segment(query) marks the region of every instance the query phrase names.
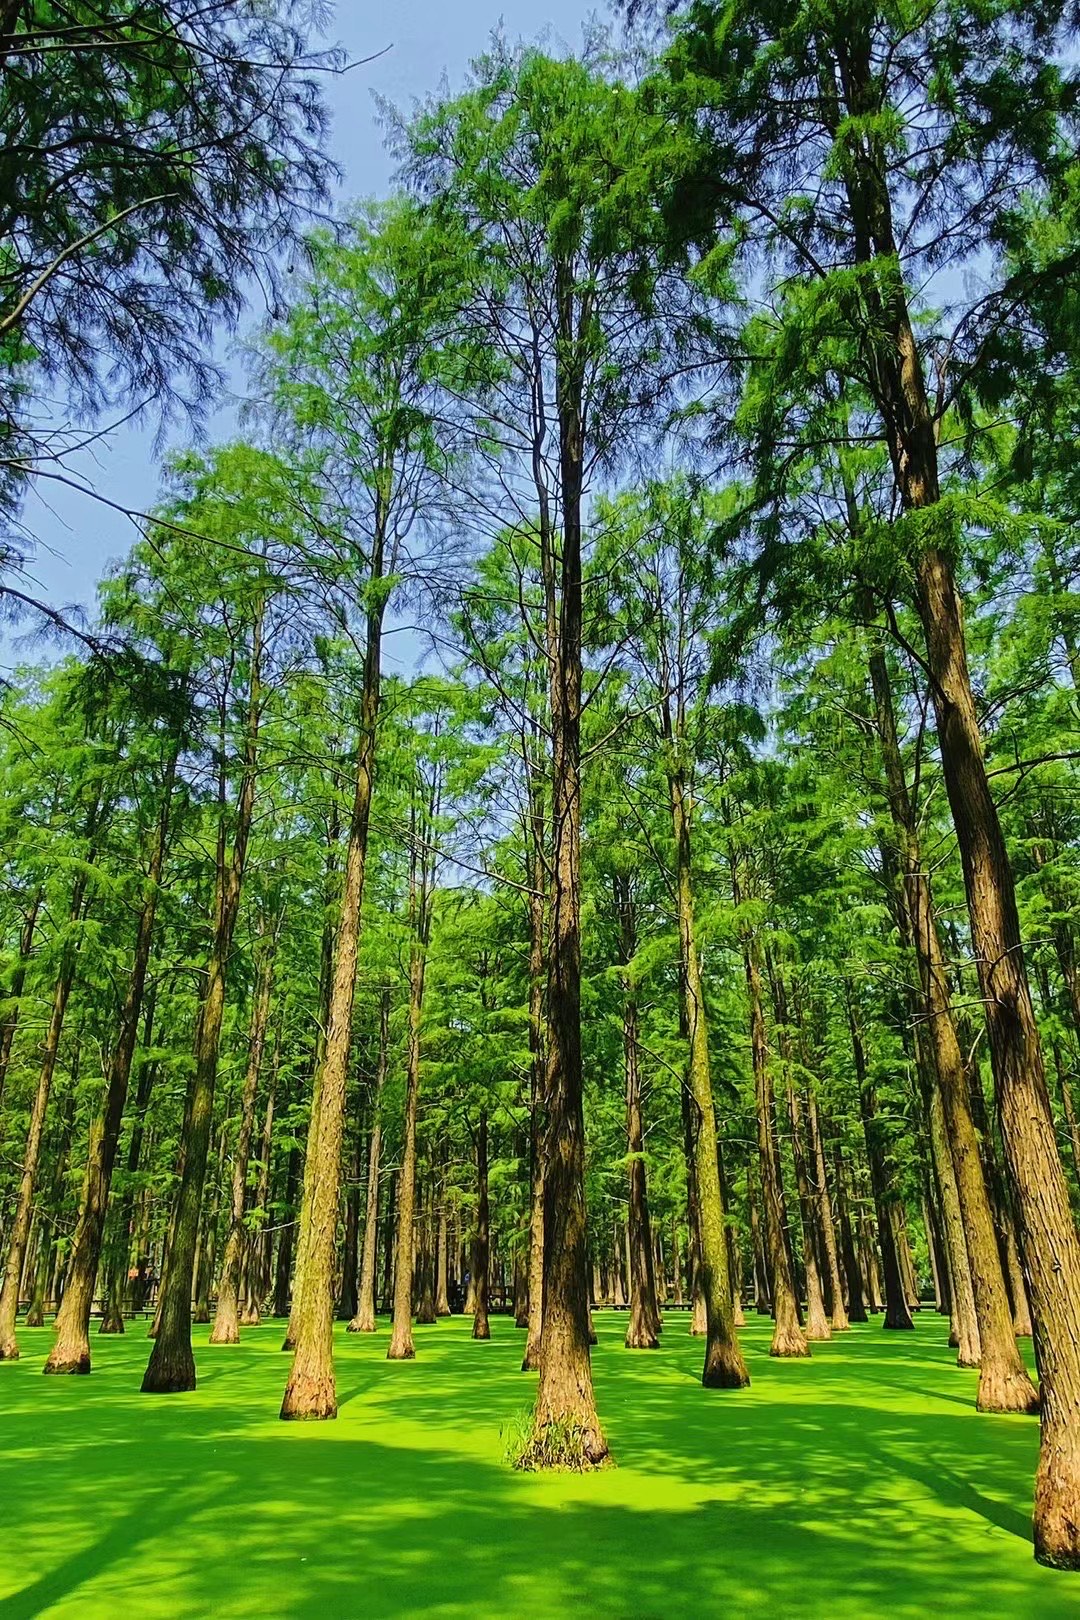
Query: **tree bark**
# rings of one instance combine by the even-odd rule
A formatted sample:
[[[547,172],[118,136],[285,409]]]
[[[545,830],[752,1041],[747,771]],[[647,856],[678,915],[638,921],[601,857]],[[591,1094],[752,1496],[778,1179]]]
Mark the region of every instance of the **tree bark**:
[[[109,1064],[102,1108],[91,1131],[67,1283],[56,1321],[56,1339],[42,1370],[47,1374],[89,1374],[91,1367],[89,1324],[100,1260],[114,1164],[119,1143],[154,936],[157,905],[167,843],[172,797],[180,749],[179,738],[169,754],[162,784],[162,798],[140,910],[132,968],[120,1016],[119,1030]]]
[[[402,1159],[398,1182],[398,1219],[392,1330],[387,1359],[414,1359],[415,1351],[412,1329],[412,1290],[415,1244],[416,1141],[419,1099],[422,1018],[430,901],[426,855],[418,867],[418,858],[414,852],[411,868],[410,896],[413,926],[409,968],[409,1016],[406,1063],[406,1094]]]
[[[585,446],[583,417],[584,361],[578,326],[587,319],[585,310],[578,311],[572,269],[561,261],[556,268],[555,303],[559,349],[556,378],[562,521],[560,590],[553,590],[555,564],[549,534],[542,559],[548,608],[553,831],[545,1100],[543,1308],[539,1376],[532,1441],[522,1460],[525,1465],[541,1466],[570,1454],[578,1468],[601,1464],[609,1453],[595,1404],[590,1357],[580,1015],[581,1011],[580,734],[582,663],[581,511]]]
[[[33,1202],[49,1101],[68,1001],[74,980],[79,949],[79,939],[69,937],[62,949],[31,1113],[22,1163],[15,1211],[10,1230],[3,1284],[0,1288],[0,1361],[19,1359],[19,1349],[16,1334],[17,1309],[33,1212]],[[82,916],[87,880],[85,872],[77,877],[73,885],[69,913],[69,929],[76,930]],[[88,821],[88,831],[92,831],[99,808],[96,804]],[[87,865],[93,864],[93,854],[91,850]]]
[[[486,1112],[481,1109],[476,1139],[477,1185],[477,1205],[476,1232],[473,1250],[473,1272],[475,1288],[475,1303],[472,1335],[473,1339],[490,1339],[489,1315],[490,1221],[488,1177],[488,1124]]]
[[[196,1371],[191,1342],[191,1298],[200,1217],[212,1125],[218,1057],[225,1004],[228,965],[239,907],[255,803],[262,696],[262,611],[258,611],[252,629],[246,730],[241,781],[237,800],[231,857],[226,857],[226,823],[224,802],[220,804],[216,866],[213,938],[195,1036],[194,1073],[186,1101],[183,1133],[183,1165],[159,1307],[159,1327],[141,1387],[144,1393],[173,1393],[196,1388]]]
[[[816,1099],[813,1088],[808,1085],[806,1095],[806,1113],[808,1140],[813,1174],[813,1191],[818,1207],[829,1300],[831,1330],[835,1333],[849,1330],[850,1325],[844,1297],[832,1203],[827,1179],[825,1158]]]
[[[1037,1411],[1039,1398],[1017,1349],[976,1132],[970,1109],[966,1076],[953,1013],[945,959],[930,884],[922,864],[915,814],[899,744],[891,682],[884,651],[877,646],[870,653],[870,673],[889,804],[901,869],[901,928],[915,954],[922,997],[919,1049],[931,1057],[928,1083],[938,1089],[960,1207],[980,1350],[977,1408],[984,1411]],[[958,1321],[965,1351],[970,1352],[970,1327]],[[961,1277],[960,1312],[967,1311],[965,1280]]]
[[[382,1134],[381,1101],[388,1066],[390,990],[384,986],[380,993],[379,1046],[371,1109],[372,1124],[369,1145],[364,1229],[360,1277],[356,1314],[348,1326],[347,1332],[374,1332],[377,1328],[375,1290],[378,1237],[378,1216]]]
[[[357,763],[331,977],[331,987],[325,1043],[315,1078],[301,1214],[300,1249],[289,1335],[296,1346],[279,1414],[283,1420],[323,1420],[337,1417],[333,1355],[334,1259],[348,1075],[380,701],[382,624],[386,597],[380,592],[368,607]],[[370,573],[371,584],[377,588],[383,573],[387,510],[382,489],[377,498]]]
[[[615,903],[619,924],[619,959],[623,969],[623,1032],[628,1162],[628,1231],[630,1310],[625,1339],[627,1349],[658,1349],[660,1324],[653,1264],[653,1249],[645,1163],[636,999],[629,971],[637,946],[635,912],[630,878],[619,874],[614,879]]]
[[[273,975],[274,934],[267,940],[263,924],[257,954],[259,959],[258,978],[248,1038],[248,1059],[241,1099],[241,1113],[232,1169],[230,1192],[230,1224],[225,1248],[214,1321],[209,1340],[210,1344],[234,1344],[239,1342],[240,1285],[248,1237],[244,1221],[248,1169],[255,1119],[255,1108],[269,1020]]]
[[[743,946],[744,966],[750,1012],[752,1064],[755,1084],[756,1117],[767,1257],[775,1325],[769,1354],[776,1357],[807,1357],[810,1349],[799,1321],[798,1307],[788,1249],[785,1239],[783,1196],[774,1139],[774,1116],[775,1104],[771,1069],[769,1065],[762,999],[762,988],[754,941],[746,939]],[[735,886],[736,904],[740,897]]]

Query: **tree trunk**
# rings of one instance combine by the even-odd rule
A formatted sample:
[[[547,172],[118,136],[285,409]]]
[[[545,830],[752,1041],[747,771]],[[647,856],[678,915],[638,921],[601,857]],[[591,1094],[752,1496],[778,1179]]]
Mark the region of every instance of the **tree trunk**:
[[[187,1095],[182,1136],[183,1164],[160,1303],[160,1324],[141,1387],[144,1393],[172,1393],[196,1388],[196,1371],[191,1342],[191,1300],[198,1234],[212,1124],[218,1057],[225,1004],[228,965],[239,907],[255,802],[261,710],[262,612],[253,624],[243,771],[237,800],[231,857],[227,858],[225,805],[220,803],[217,850],[213,940],[195,1036],[194,1073]],[[219,792],[224,801],[223,780]]]
[[[736,1388],[749,1385],[749,1374],[735,1334],[725,1232],[725,1216],[720,1189],[706,1015],[698,954],[692,884],[690,806],[682,772],[673,764],[667,773],[676,856],[677,898],[684,1011],[689,1034],[689,1091],[696,1111],[695,1168],[701,1247],[701,1274],[706,1316],[707,1338],[702,1382],[705,1387]],[[665,732],[674,734],[665,708]]]
[[[248,1242],[248,1233],[244,1222],[248,1166],[254,1129],[256,1100],[269,1019],[273,974],[273,939],[261,938],[256,947],[259,963],[258,979],[248,1038],[248,1059],[241,1099],[241,1115],[233,1161],[230,1194],[230,1218],[213,1326],[210,1336],[210,1344],[234,1344],[239,1342],[239,1316],[241,1275]],[[264,926],[260,918],[259,932],[263,934]]]
[[[573,277],[569,266],[558,264],[554,302],[561,351],[556,360],[562,524],[560,591],[554,589],[555,562],[549,534],[542,546],[549,633],[550,713],[552,748],[552,888],[547,1007],[548,1031],[545,1084],[546,1134],[544,1157],[544,1268],[540,1371],[531,1444],[521,1462],[535,1467],[570,1460],[577,1468],[601,1464],[609,1453],[596,1409],[590,1361],[580,1011],[580,907],[580,729],[582,662],[581,510],[584,448],[581,408],[584,386]]]
[[[1034,1323],[1036,1356],[1042,1382],[1040,1459],[1035,1482],[1034,1531],[1036,1558],[1055,1567],[1080,1567],[1080,1245],[1060,1159],[1025,965],[1012,871],[985,764],[979,718],[968,667],[961,600],[949,554],[931,542],[916,560],[916,606],[923,629],[942,770],[961,855],[971,932],[987,1026],[996,1097],[1021,1256]],[[935,427],[903,283],[896,277],[886,281],[874,318],[873,379],[904,512],[924,511],[940,502]],[[868,262],[893,263],[896,247],[885,159],[865,154],[848,186],[859,235],[858,257]],[[872,76],[867,49],[852,58],[853,84],[864,85]]]
[[[384,987],[380,994],[380,1014],[379,1047],[371,1109],[372,1124],[369,1145],[364,1229],[361,1266],[356,1314],[347,1327],[348,1332],[374,1332],[377,1328],[375,1290],[378,1237],[378,1213],[382,1134],[381,1102],[388,1064],[390,996],[389,988]]]
[[[961,1214],[980,1345],[980,1374],[976,1406],[983,1411],[1037,1411],[1039,1398],[1017,1350],[976,1132],[970,1109],[967,1082],[953,1014],[946,963],[929,881],[922,865],[916,819],[899,744],[891,682],[885,654],[879,646],[870,654],[870,672],[888,797],[901,869],[901,930],[914,949],[922,998],[919,1050],[930,1054],[928,1084],[938,1088]],[[962,1336],[971,1342],[967,1325],[957,1323]],[[958,1304],[966,1310],[966,1295]]]
[[[473,1251],[473,1272],[475,1287],[475,1304],[472,1337],[476,1339],[490,1339],[489,1316],[490,1219],[488,1181],[488,1127],[486,1111],[481,1110],[476,1140],[477,1180],[477,1202],[476,1233]]]
[[[420,1038],[425,976],[427,896],[423,884],[417,885],[414,859],[413,882],[414,933],[410,955],[409,980],[409,1019],[406,1070],[406,1094],[402,1159],[398,1182],[398,1217],[392,1330],[387,1359],[414,1359],[415,1351],[412,1330],[412,1283],[413,1277],[416,1168],[416,1143],[420,1074]]]
[[[813,1176],[813,1193],[818,1209],[829,1301],[831,1329],[835,1332],[847,1331],[850,1325],[844,1299],[832,1203],[827,1180],[825,1159],[816,1099],[813,1088],[808,1085],[806,1093],[806,1113],[808,1140]]]
[[[347,1088],[380,699],[382,621],[386,597],[380,593],[368,608],[357,764],[331,977],[331,988],[325,1044],[314,1085],[308,1155],[305,1163],[300,1252],[290,1329],[296,1347],[279,1414],[283,1420],[323,1420],[337,1417],[333,1353],[334,1261]],[[373,584],[382,578],[386,509],[381,492],[377,504],[371,571]]]
[[[625,1338],[627,1349],[656,1349],[659,1344],[659,1310],[657,1304],[645,1160],[638,1039],[637,1004],[629,971],[637,946],[635,913],[631,880],[619,873],[614,880],[616,910],[620,929],[619,959],[623,969],[623,1032],[628,1162],[628,1229],[630,1312]]]
[[[785,1231],[783,1196],[774,1138],[774,1097],[772,1075],[768,1057],[762,998],[762,989],[754,942],[746,939],[743,946],[744,966],[750,1010],[752,1064],[754,1074],[757,1130],[767,1258],[775,1324],[769,1354],[776,1357],[805,1357],[811,1353],[799,1321],[798,1308]],[[736,884],[735,894],[738,905],[739,895]]]
[[[834,1140],[834,1163],[836,1196],[844,1274],[847,1285],[846,1307],[850,1323],[865,1323],[868,1319],[861,1268],[859,1262],[844,1179],[844,1169],[842,1152],[839,1140]]]
[[[11,1225],[3,1284],[0,1290],[0,1360],[18,1360],[19,1350],[16,1334],[16,1316],[33,1211],[33,1201],[50,1094],[57,1061],[67,1005],[74,980],[80,941],[69,938],[63,947],[42,1054],[22,1163],[15,1213]],[[82,913],[87,880],[84,873],[76,878],[72,891],[69,915],[69,929],[77,929]],[[88,825],[91,829],[97,813],[96,805]],[[94,859],[91,851],[88,864]]]

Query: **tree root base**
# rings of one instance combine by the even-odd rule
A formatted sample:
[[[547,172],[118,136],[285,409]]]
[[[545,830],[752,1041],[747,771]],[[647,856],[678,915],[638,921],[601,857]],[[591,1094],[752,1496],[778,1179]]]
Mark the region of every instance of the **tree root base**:
[[[1039,1392],[1024,1369],[987,1374],[985,1370],[980,1379],[976,1402],[977,1411],[987,1413],[1018,1413],[1038,1415],[1041,1405]]]
[[[91,1371],[91,1357],[88,1349],[72,1352],[63,1352],[58,1354],[55,1346],[42,1368],[43,1375],[89,1375]]]
[[[797,1325],[786,1325],[782,1327],[778,1325],[775,1329],[770,1346],[769,1355],[775,1358],[804,1358],[811,1355],[810,1348],[802,1328]]]
[[[550,1471],[583,1473],[612,1465],[606,1442],[598,1427],[588,1426],[574,1420],[552,1421],[535,1426],[524,1448],[513,1461],[513,1466],[521,1472]]]

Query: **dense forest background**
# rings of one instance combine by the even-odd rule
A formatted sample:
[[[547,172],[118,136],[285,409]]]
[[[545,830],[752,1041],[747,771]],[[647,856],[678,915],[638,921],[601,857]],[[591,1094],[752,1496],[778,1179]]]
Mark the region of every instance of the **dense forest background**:
[[[736,1332],[746,1309],[774,1316],[773,1354],[795,1355],[874,1312],[895,1332],[936,1307],[988,1411],[1042,1411],[1035,1550],[1049,1563],[1080,1560],[1080,1063],[1077,436],[1080,431],[1076,17],[1061,4],[701,3],[591,27],[577,55],[494,39],[465,84],[383,120],[398,176],[393,196],[329,211],[323,76],[343,70],[300,6],[41,5],[0,4],[0,388],[5,608],[53,643],[3,691],[0,1069],[1,1359],[18,1356],[18,1312],[59,1315],[50,1373],[90,1371],[90,1333],[153,1328],[144,1391],[193,1388],[192,1314],[228,1344],[263,1312],[289,1319],[285,1418],[334,1416],[333,1315],[366,1332],[391,1311],[390,1358],[413,1356],[412,1317],[513,1311],[540,1386],[523,1466],[602,1463],[607,1449],[589,1372],[589,1302],[627,1306],[627,1348],[655,1347],[662,1326],[702,1335],[706,1390],[748,1382]],[[240,322],[249,400],[237,436],[165,458],[159,501],[84,622],[35,597],[24,575],[26,498],[121,406],[203,415],[215,399],[214,335]],[[269,318],[245,313],[253,277],[271,290]],[[81,425],[59,433],[48,404],[60,392]],[[1041,1401],[1016,1346],[1034,1333]]]

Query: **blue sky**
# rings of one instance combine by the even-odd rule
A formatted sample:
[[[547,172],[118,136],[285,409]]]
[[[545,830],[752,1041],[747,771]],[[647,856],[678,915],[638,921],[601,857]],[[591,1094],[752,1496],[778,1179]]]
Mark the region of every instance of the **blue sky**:
[[[375,122],[374,94],[405,108],[437,87],[445,72],[452,88],[460,83],[471,59],[484,49],[492,29],[501,22],[509,36],[533,40],[549,29],[554,39],[577,46],[584,21],[595,9],[590,0],[472,0],[390,0],[381,7],[357,0],[340,0],[328,35],[342,42],[353,60],[390,47],[382,57],[327,84],[333,119],[331,150],[344,173],[343,199],[385,195],[392,169]],[[109,561],[125,554],[135,536],[130,522],[93,499],[53,484],[29,495],[24,516],[38,549],[31,571],[39,596],[56,605],[93,604],[95,584]],[[142,510],[152,505],[159,485],[153,428],[119,428],[76,464],[76,471],[103,496]],[[231,399],[226,398],[207,426],[211,437],[227,438],[233,430]]]

